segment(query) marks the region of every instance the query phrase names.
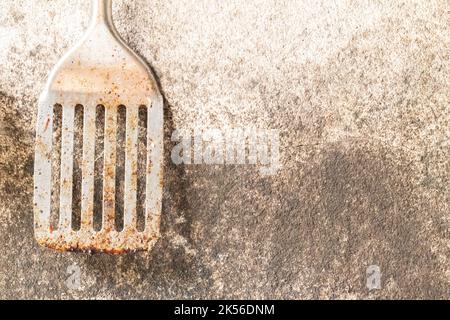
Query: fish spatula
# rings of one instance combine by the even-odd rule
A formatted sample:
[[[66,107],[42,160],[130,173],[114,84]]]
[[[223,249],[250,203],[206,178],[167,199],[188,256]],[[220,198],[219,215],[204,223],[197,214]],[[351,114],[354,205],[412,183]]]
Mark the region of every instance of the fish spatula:
[[[115,29],[112,18],[112,0],[92,0],[92,21],[83,39],[58,62],[51,74],[39,101],[36,138],[35,166],[34,215],[35,237],[40,245],[61,251],[101,252],[117,254],[151,249],[159,237],[163,176],[163,100],[150,68],[122,40]],[[138,171],[138,153],[142,151],[139,147],[139,113],[143,108],[146,113],[144,143],[145,147],[144,170]],[[142,229],[137,226],[138,179],[144,182],[144,225]],[[75,123],[76,108],[82,108],[82,146],[78,146],[74,141],[77,130]],[[101,194],[101,213],[101,227],[96,230],[94,224],[95,193]],[[56,145],[54,141],[55,109],[61,108],[60,142]],[[104,109],[104,119],[101,123],[104,132],[102,142],[95,137],[98,125],[97,112],[98,106]],[[101,142],[102,147],[102,172],[96,172],[96,147]],[[122,203],[122,227],[117,228],[118,202]],[[125,155],[122,167],[118,166],[118,148],[122,148]],[[125,132],[122,140],[118,138],[118,128],[122,120]],[[74,191],[77,184],[80,190],[80,200],[78,204],[74,199]],[[80,163],[81,178],[74,175],[74,164]],[[80,213],[79,226],[74,226],[74,213],[77,209]],[[51,223],[51,211],[57,208],[56,226]],[[102,178],[101,191],[95,183],[95,177],[98,173]],[[59,169],[57,184],[53,178],[55,164]],[[118,116],[120,108],[126,112],[125,119]],[[121,169],[123,178],[116,174]],[[60,154],[55,163],[55,153]]]

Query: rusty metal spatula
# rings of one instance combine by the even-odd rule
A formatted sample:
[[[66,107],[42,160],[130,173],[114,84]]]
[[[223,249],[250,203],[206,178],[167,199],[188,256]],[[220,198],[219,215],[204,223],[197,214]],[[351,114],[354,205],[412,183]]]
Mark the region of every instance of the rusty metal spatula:
[[[112,19],[112,0],[92,0],[93,12],[92,22],[82,41],[62,58],[52,72],[39,102],[35,160],[35,189],[34,202],[35,236],[39,244],[60,251],[102,252],[117,254],[151,249],[159,237],[159,230],[162,194],[163,126],[163,100],[151,71],[146,65],[122,40],[115,29]],[[104,109],[103,170],[101,222],[101,227],[98,231],[93,229],[94,203],[94,190],[96,131],[96,110],[101,105]],[[144,229],[137,228],[137,188],[138,172],[138,132],[139,112],[144,107],[147,113],[146,130],[146,168],[143,173],[145,185]],[[118,184],[117,143],[118,107],[126,109],[124,149],[126,154],[123,168],[125,178]],[[82,148],[80,159],[74,159],[77,153],[74,146],[75,110],[81,106],[83,111]],[[77,230],[73,225],[73,185],[79,182],[81,187],[80,216],[80,225]],[[53,139],[55,105],[62,108],[61,147],[55,150]],[[57,184],[52,183],[52,154],[60,150],[60,178]],[[123,200],[123,228],[118,229],[116,223],[116,203]],[[50,217],[53,205],[58,205],[58,222],[56,228],[52,226]],[[80,161],[82,175],[81,182],[74,178],[74,160]],[[123,199],[117,199],[117,185],[123,185]],[[51,194],[56,187],[60,198],[55,201]]]

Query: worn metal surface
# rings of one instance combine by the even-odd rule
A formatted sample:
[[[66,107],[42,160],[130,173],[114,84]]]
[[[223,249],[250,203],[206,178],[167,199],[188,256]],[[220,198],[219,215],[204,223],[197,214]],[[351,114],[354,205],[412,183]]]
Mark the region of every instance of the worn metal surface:
[[[163,119],[163,101],[151,72],[144,62],[126,46],[114,27],[111,14],[112,0],[92,0],[92,21],[84,38],[60,60],[52,72],[39,102],[36,137],[34,214],[35,218],[35,235],[39,244],[61,251],[78,251],[120,253],[151,249],[159,237],[162,187]],[[103,223],[100,231],[94,231],[94,192],[96,125],[96,109],[99,104],[106,109],[103,184]],[[123,230],[115,230],[113,221],[115,214],[116,146],[120,142],[116,140],[117,115],[119,106],[126,106],[126,136],[124,141],[126,157],[124,168],[124,226]],[[146,175],[147,190],[145,200],[145,230],[137,231],[138,129],[138,114],[140,106],[146,106],[148,111],[147,138],[148,153],[147,168],[142,174]],[[83,139],[81,169],[82,173],[81,200],[81,230],[75,230],[72,221],[72,191],[74,182],[73,175],[73,158],[78,156],[74,147],[74,112],[77,104],[84,107]],[[61,169],[59,188],[60,213],[58,229],[52,228],[50,216],[52,203],[52,156],[56,151],[52,144],[54,111],[54,105],[61,105],[63,110]]]

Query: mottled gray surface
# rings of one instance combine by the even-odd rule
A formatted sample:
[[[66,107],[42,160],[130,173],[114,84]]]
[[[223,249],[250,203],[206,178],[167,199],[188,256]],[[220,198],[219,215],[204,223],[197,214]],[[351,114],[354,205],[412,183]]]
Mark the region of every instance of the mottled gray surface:
[[[37,99],[49,71],[60,56],[81,36],[89,18],[89,1],[2,0],[0,6],[0,298],[397,298],[450,298],[450,163],[449,159],[450,113],[450,7],[449,1],[333,1],[231,0],[187,0],[117,1],[114,12],[117,26],[124,39],[154,67],[167,102],[166,109],[167,145],[162,237],[152,253],[118,257],[55,253],[38,247],[33,239],[32,218],[33,141]],[[170,134],[175,128],[225,128],[252,126],[276,129],[280,131],[283,168],[277,175],[264,177],[255,166],[174,166],[170,160]],[[365,288],[367,266],[377,264],[383,273],[381,290],[370,292]],[[67,267],[75,263],[82,269],[82,286],[78,292],[66,288]]]

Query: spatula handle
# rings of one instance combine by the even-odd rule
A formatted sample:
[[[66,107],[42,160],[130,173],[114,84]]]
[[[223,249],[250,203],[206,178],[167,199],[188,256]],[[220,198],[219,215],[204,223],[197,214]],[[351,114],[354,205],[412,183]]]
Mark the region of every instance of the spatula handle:
[[[92,23],[94,24],[101,23],[105,23],[109,25],[112,25],[112,0],[91,0],[92,6]]]

